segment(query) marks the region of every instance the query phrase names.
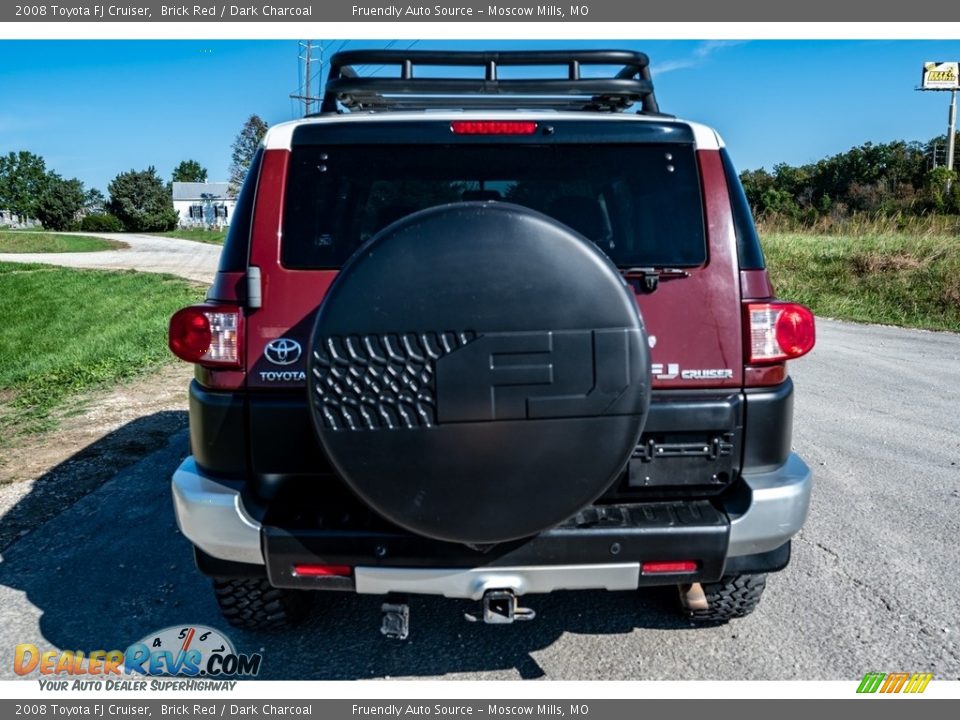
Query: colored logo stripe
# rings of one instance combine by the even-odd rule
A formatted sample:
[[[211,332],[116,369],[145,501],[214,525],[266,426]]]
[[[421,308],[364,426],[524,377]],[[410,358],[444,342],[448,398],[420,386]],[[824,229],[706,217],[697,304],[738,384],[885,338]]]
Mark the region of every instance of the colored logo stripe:
[[[877,692],[889,694],[901,692],[915,694],[923,693],[932,678],[932,673],[916,673],[912,674],[902,672],[889,674],[881,673],[866,673],[855,692],[868,694]]]
[[[885,676],[885,673],[866,673],[856,692],[859,693],[873,693],[878,690]]]
[[[908,683],[904,692],[909,693],[923,693],[927,685],[932,678],[932,673],[920,674],[918,673],[913,675]]]

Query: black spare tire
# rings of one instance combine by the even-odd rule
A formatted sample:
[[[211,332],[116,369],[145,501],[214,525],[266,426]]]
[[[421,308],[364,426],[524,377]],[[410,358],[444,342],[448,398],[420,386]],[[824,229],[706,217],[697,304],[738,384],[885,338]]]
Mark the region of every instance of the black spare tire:
[[[562,522],[603,493],[625,466],[640,437],[649,406],[650,371],[647,338],[634,298],[609,260],[594,245],[569,228],[537,212],[507,203],[457,203],[417,212],[385,228],[355,253],[342,269],[319,309],[311,342],[309,388],[314,425],[337,474],[374,510],[397,525],[430,538],[473,544],[493,543],[529,536]]]

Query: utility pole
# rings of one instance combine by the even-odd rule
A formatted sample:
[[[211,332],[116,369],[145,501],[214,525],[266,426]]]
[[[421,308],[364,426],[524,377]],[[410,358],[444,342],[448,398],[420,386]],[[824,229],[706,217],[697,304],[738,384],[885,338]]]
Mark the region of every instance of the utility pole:
[[[954,164],[955,152],[956,130],[957,106],[957,89],[951,90],[951,101],[948,116],[947,160],[947,166],[948,170],[954,170]]]
[[[320,74],[322,74],[324,59],[322,42],[317,43],[318,55],[317,59],[313,55],[314,45],[312,40],[299,42],[299,47],[303,50],[303,54],[298,54],[298,61],[304,61],[304,85],[300,93],[290,95],[291,98],[302,101],[304,106],[303,115],[307,116],[314,112],[314,104],[319,102],[321,98],[313,94],[312,89],[315,76],[313,70],[314,63],[319,63]]]
[[[307,40],[305,52],[305,97],[304,101],[305,107],[305,115],[309,115],[312,111],[312,99],[310,98],[312,85],[312,61],[311,57],[312,47],[312,42]]]
[[[921,86],[916,89],[924,91],[948,91],[952,94],[948,114],[948,122],[946,168],[952,172],[954,168],[956,137],[957,92],[960,87],[960,61],[940,62],[924,62]],[[945,184],[945,191],[950,194],[952,183],[952,178],[948,178]],[[936,156],[936,146],[934,152]]]

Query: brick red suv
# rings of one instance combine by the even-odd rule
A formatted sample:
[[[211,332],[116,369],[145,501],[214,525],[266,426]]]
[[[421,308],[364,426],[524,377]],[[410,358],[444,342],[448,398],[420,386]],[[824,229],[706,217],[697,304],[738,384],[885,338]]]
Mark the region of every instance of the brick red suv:
[[[748,205],[722,140],[708,127],[659,113],[645,54],[619,51],[487,53],[355,51],[334,56],[320,114],[271,128],[251,165],[207,302],[179,311],[170,322],[170,347],[197,367],[190,394],[191,453],[172,477],[176,517],[229,622],[244,627],[277,625],[303,616],[312,590],[384,595],[383,633],[405,638],[409,615],[404,595],[422,593],[478,600],[487,623],[532,618],[519,597],[558,590],[631,590],[656,585],[677,585],[681,609],[695,619],[719,623],[753,611],[768,573],[783,568],[808,509],[812,474],[791,448],[792,388],[785,361],[806,354],[814,344],[814,318],[807,308],[775,299]],[[362,77],[358,65],[387,67],[384,75]]]

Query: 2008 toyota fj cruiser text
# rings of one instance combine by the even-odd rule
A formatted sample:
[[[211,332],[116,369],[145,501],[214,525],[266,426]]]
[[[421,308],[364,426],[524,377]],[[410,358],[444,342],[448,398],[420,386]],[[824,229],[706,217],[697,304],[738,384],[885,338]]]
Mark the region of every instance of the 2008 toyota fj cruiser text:
[[[774,299],[746,198],[721,140],[711,129],[659,113],[645,54],[624,51],[486,53],[357,51],[335,55],[320,114],[271,128],[251,165],[207,303],[179,311],[170,322],[172,352],[198,366],[190,391],[191,455],[173,475],[176,516],[230,623],[244,627],[276,625],[302,616],[310,589],[385,595],[383,631],[397,638],[408,633],[407,593],[424,593],[480,600],[487,623],[532,618],[517,597],[563,589],[633,590],[652,585],[678,585],[682,608],[695,619],[718,623],[753,611],[768,574],[789,562],[790,541],[807,517],[811,471],[790,449],[793,388],[784,361],[806,354],[814,345],[814,321],[809,309]],[[522,66],[559,67],[563,77],[517,78]],[[392,67],[391,76],[358,77],[358,64]]]

